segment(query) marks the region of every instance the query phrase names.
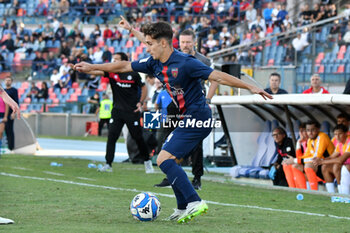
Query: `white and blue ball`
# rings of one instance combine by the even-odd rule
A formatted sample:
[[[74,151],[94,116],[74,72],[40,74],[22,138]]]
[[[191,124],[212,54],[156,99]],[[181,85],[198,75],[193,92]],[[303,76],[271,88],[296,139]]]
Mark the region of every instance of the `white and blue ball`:
[[[143,221],[152,221],[156,219],[160,213],[161,209],[160,201],[158,199],[153,193],[145,192],[144,192],[135,196],[131,202],[130,206],[130,210],[133,217],[138,220]]]

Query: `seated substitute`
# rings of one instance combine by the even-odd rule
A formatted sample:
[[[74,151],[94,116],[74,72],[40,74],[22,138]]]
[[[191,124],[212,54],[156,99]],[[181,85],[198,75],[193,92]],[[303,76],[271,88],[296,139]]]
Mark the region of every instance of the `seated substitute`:
[[[341,171],[346,177],[348,172],[348,167],[350,167],[350,159],[346,159],[342,158],[341,160],[337,160],[337,158],[342,156],[346,152],[350,152],[350,136],[348,136],[348,130],[346,126],[338,123],[334,129],[334,136],[338,142],[335,150],[331,156],[324,159],[323,160],[319,158],[314,158],[313,161],[314,165],[319,166],[317,165],[322,165],[322,173],[326,182],[327,192],[335,193],[334,179],[336,179],[338,184],[338,192],[342,194],[342,188],[340,187],[343,183],[341,176]],[[348,192],[349,190],[348,186],[349,182],[345,177],[344,184],[345,189],[344,191]],[[343,163],[344,170],[343,172],[342,168]],[[342,161],[341,163],[338,161]]]
[[[310,185],[311,190],[318,190],[318,182],[323,180],[317,176],[323,177],[320,169],[312,163],[313,158],[317,157],[323,159],[330,156],[334,150],[334,146],[327,134],[320,132],[320,124],[315,121],[308,121],[306,124],[306,131],[309,138],[307,144],[307,148],[304,155],[300,158],[289,158],[284,162],[287,164],[292,164],[296,163],[300,164],[304,164],[304,170]]]
[[[292,140],[291,138],[287,137],[286,131],[281,127],[276,127],[273,131],[272,135],[275,142],[276,147],[278,154],[277,161],[272,165],[275,167],[276,171],[276,175],[273,180],[273,184],[275,185],[282,186],[296,186],[292,184],[294,184],[294,180],[292,179],[291,178],[290,169],[286,169],[291,165],[283,165],[282,167],[282,161],[287,158],[288,158],[287,155],[294,157],[295,157],[295,152]]]

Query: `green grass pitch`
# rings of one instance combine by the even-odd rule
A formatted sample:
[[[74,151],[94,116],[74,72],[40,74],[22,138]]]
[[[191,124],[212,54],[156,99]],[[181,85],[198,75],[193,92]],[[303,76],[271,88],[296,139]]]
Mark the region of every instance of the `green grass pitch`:
[[[145,174],[143,165],[121,164],[114,164],[112,173],[101,173],[87,167],[89,161],[85,160],[41,157],[18,155],[3,155],[0,160],[0,216],[15,220],[15,225],[0,225],[0,232],[65,232],[167,232],[273,232],[350,232],[350,204],[340,203],[331,203],[329,196],[304,193],[304,200],[300,201],[296,200],[297,192],[281,190],[270,190],[266,188],[237,184],[227,181],[221,182],[203,181],[202,190],[198,192],[203,200],[208,200],[209,211],[206,215],[197,217],[188,224],[179,224],[162,220],[171,214],[176,205],[176,201],[172,194],[172,190],[167,188],[156,188],[152,185],[160,182],[164,176],[158,168],[156,174]],[[140,222],[133,219],[129,211],[129,204],[138,191],[148,191],[157,193],[162,206],[162,211],[158,219],[152,222]],[[64,167],[50,167],[52,161],[62,163]],[[209,174],[214,179],[223,180],[221,174]],[[306,213],[319,214],[310,216]]]

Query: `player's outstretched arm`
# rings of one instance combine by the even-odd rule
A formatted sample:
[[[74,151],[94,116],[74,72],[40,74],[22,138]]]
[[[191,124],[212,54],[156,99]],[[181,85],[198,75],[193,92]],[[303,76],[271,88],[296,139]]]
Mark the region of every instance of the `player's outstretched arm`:
[[[131,62],[127,61],[120,61],[118,62],[109,63],[101,64],[92,64],[84,62],[81,62],[74,65],[73,69],[78,71],[81,72],[89,74],[95,74],[95,71],[101,71],[103,76],[103,72],[114,73],[124,73],[133,71],[131,66]]]
[[[323,165],[324,164],[343,164],[349,157],[350,159],[350,152],[345,152],[344,154],[335,158],[330,159],[326,160],[325,159],[321,160],[319,160],[319,164]]]
[[[207,95],[206,99],[207,98],[208,99],[212,99],[212,98],[215,94],[215,92],[218,86],[218,83],[215,81],[210,81],[210,84],[209,89]]]
[[[220,84],[238,88],[243,88],[248,90],[252,93],[261,95],[264,99],[273,99],[273,97],[262,89],[259,88],[249,84],[233,76],[226,73],[219,71],[215,70],[210,74],[209,79],[209,81],[215,81],[219,83]]]
[[[121,19],[118,25],[123,28],[127,30],[131,33],[133,33],[136,38],[141,42],[145,44],[146,44],[145,39],[145,38],[142,32],[135,30],[126,19],[122,16],[121,15]]]
[[[13,110],[13,114],[16,114],[18,119],[20,118],[20,113],[18,104],[7,94],[1,86],[0,87],[0,96],[3,100],[5,104],[6,104]]]

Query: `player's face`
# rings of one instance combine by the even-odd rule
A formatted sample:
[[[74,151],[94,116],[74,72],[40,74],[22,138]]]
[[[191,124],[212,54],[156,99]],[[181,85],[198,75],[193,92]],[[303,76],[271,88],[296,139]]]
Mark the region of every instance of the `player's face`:
[[[347,136],[347,134],[341,130],[337,129],[339,130],[335,130],[334,133],[334,135],[337,141],[340,142],[345,143]]]
[[[319,129],[314,125],[306,125],[306,129],[308,137],[311,139],[316,139],[319,133]]]
[[[120,54],[117,54],[113,55],[113,62],[123,61],[122,60]]]
[[[314,87],[318,87],[322,84],[321,83],[320,77],[316,76],[313,76],[311,79],[311,86]]]
[[[7,87],[11,87],[12,83],[12,82],[11,78],[6,78],[5,81],[5,86]]]
[[[147,49],[146,51],[156,60],[160,59],[161,56],[163,52],[162,39],[157,40],[152,38],[152,37],[148,35],[147,34],[145,38]]]
[[[278,89],[280,84],[280,80],[278,76],[271,76],[270,79],[270,88],[273,89]]]
[[[281,132],[278,130],[274,130],[272,135],[275,142],[280,145],[283,141],[283,140],[285,137],[285,135]]]
[[[181,51],[187,54],[193,54],[194,50],[194,43],[195,45],[194,38],[190,35],[180,35],[179,40],[180,38],[180,47]]]
[[[345,127],[349,127],[349,121],[345,118],[337,118],[337,124],[341,124],[347,126]]]
[[[299,135],[301,140],[303,141],[307,139],[308,137],[306,130],[306,128],[300,128],[299,131]]]

